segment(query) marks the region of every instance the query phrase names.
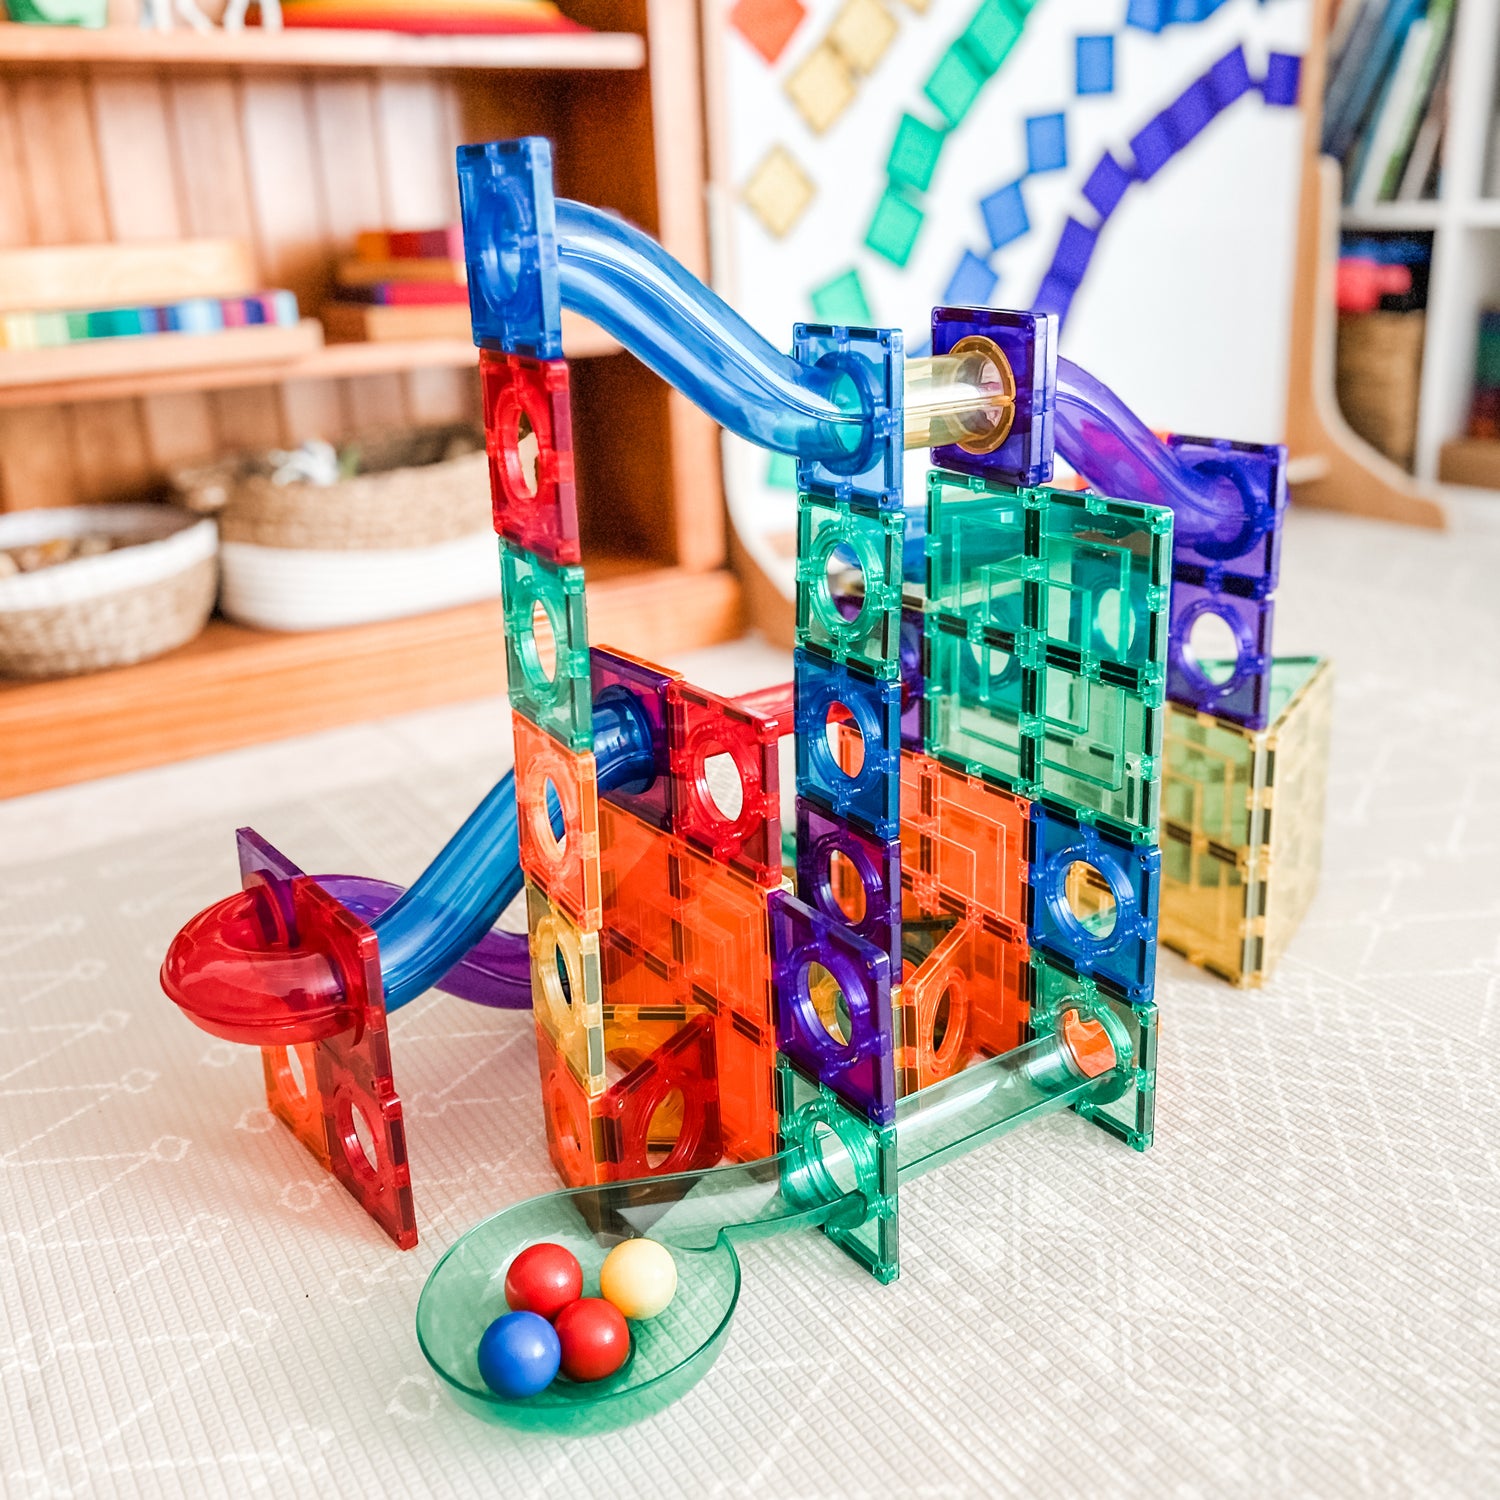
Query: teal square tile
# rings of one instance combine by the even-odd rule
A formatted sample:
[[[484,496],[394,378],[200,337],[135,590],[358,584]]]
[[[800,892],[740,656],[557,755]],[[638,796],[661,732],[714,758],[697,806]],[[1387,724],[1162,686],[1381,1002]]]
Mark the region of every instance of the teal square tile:
[[[593,749],[592,702],[583,568],[576,566],[556,567],[501,539],[500,548],[508,689],[512,708],[575,752]]]

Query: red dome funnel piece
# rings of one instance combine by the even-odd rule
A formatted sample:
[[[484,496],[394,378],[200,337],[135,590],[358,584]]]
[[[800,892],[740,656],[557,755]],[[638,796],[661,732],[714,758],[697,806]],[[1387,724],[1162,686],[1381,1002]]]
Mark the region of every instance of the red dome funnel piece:
[[[361,1003],[350,998],[333,962],[326,954],[307,947],[288,947],[277,934],[280,925],[266,908],[266,893],[254,888],[231,895],[192,918],[174,938],[161,968],[160,981],[164,991],[195,1024],[212,1035],[228,1041],[270,1047],[317,1041],[352,1029],[360,1020]]]

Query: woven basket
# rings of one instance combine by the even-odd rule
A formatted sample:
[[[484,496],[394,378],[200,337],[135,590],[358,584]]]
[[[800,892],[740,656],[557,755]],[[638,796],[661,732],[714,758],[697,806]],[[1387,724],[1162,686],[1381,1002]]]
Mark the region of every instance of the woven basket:
[[[181,503],[198,511],[217,510],[222,541],[220,609],[228,618],[257,628],[290,631],[336,628],[429,612],[498,596],[499,580],[486,453],[481,449],[444,459],[455,441],[480,441],[473,429],[445,427],[359,441],[361,465],[375,470],[329,485],[273,483],[261,462],[239,460],[174,475]]]
[[[363,464],[374,469],[326,487],[307,483],[275,484],[265,473],[237,473],[221,464],[174,475],[181,503],[198,512],[217,511],[221,540],[265,547],[327,551],[412,549],[432,546],[492,528],[487,457],[482,449],[445,461],[439,457],[458,430],[440,427],[389,439],[364,440],[360,445]]]
[[[1418,312],[1382,312],[1342,315],[1338,322],[1336,381],[1338,402],[1353,430],[1393,461],[1411,470],[1415,452],[1425,314]]]
[[[214,522],[194,519],[169,506],[112,504],[88,507],[31,510],[0,516],[0,549],[32,545],[55,538],[103,535],[133,543],[114,551],[0,579],[0,675],[28,678],[60,677],[129,664],[165,653],[198,635],[212,610],[217,586],[217,540]]]

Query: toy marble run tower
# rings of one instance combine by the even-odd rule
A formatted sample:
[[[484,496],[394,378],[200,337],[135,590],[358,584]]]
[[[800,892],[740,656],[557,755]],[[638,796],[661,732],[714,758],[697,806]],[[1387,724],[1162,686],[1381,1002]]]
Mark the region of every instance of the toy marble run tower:
[[[1065,1027],[1078,1078],[1117,1047],[1135,1063],[1111,1093],[1078,1109],[1140,1150],[1152,1135],[1160,765],[1172,511],[1048,489],[1056,368],[1054,319],[987,309],[937,309],[931,358],[905,362],[900,331],[798,325],[793,358],[863,421],[857,446],[798,459],[797,643],[792,691],[733,700],[587,640],[570,452],[567,366],[546,308],[557,255],[547,156],[536,141],[461,150],[460,171],[502,571],[535,1018],[547,1140],[560,1175],[575,1187],[769,1156],[788,1129],[831,1128],[877,1179],[881,1212],[861,1228],[831,1232],[882,1280],[898,1270],[894,1140],[904,1102],[968,1066]],[[654,779],[601,791],[593,735],[597,709],[624,693],[646,710]],[[924,559],[907,569],[903,449],[931,447]],[[795,879],[783,872],[777,746],[795,737]],[[710,785],[710,762],[727,755],[739,780],[738,807],[726,812]],[[492,266],[511,267],[508,305],[494,307]]]
[[[248,829],[239,833],[243,889],[187,923],[163,963],[163,988],[201,1028],[263,1049],[269,1105],[402,1247],[416,1243],[416,1224],[385,1015],[434,985],[477,1003],[533,1008],[547,1146],[563,1180],[584,1189],[787,1155],[817,1166],[835,1139],[869,1211],[824,1222],[825,1232],[883,1281],[898,1273],[898,1180],[1044,1111],[1069,1107],[1138,1150],[1152,1142],[1156,1070],[1155,960],[1164,878],[1157,831],[1166,787],[1170,879],[1194,890],[1199,928],[1235,928],[1237,900],[1305,901],[1309,838],[1284,816],[1317,782],[1317,738],[1288,724],[1327,676],[1271,660],[1269,635],[1284,487],[1284,450],[1154,436],[1107,389],[1057,354],[1055,318],[988,308],[936,308],[930,356],[906,361],[900,331],[799,324],[787,358],[644,235],[596,209],[553,197],[548,143],[531,139],[460,148],[458,170],[500,561],[516,762],[409,891],[352,876],[309,876]],[[796,458],[800,494],[793,683],[733,699],[588,639],[561,317],[564,305],[597,323],[730,430]],[[1208,612],[1230,624],[1237,646],[1222,660],[1194,651],[1194,621]],[[782,831],[777,751],[787,735],[795,747],[795,829]],[[925,496],[902,493],[903,451],[931,450]],[[1050,488],[1055,449],[1101,493]],[[524,886],[527,938],[490,930]],[[711,768],[728,761],[739,795],[717,791]],[[1180,727],[1164,763],[1163,725]]]

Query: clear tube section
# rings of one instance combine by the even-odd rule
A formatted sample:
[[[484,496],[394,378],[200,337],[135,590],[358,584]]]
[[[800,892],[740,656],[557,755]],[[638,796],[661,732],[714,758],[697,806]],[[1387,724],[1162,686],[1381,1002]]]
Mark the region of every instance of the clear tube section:
[[[905,361],[904,447],[912,449],[958,444],[977,454],[995,450],[1009,433],[1014,411],[1014,385],[1002,363],[978,348]]]
[[[1100,1080],[1082,1072],[1063,1038],[1049,1035],[985,1061],[896,1102],[898,1175],[903,1184],[1036,1116],[1065,1109],[1094,1092]]]
[[[763,447],[826,463],[837,463],[863,446],[870,425],[863,392],[847,373],[803,365],[779,351],[722,300],[649,237],[620,220],[572,200],[556,200],[556,226],[562,303],[608,332],[670,384],[687,395],[720,425]]]

